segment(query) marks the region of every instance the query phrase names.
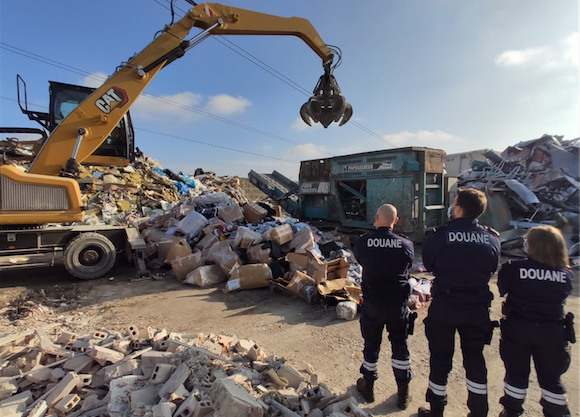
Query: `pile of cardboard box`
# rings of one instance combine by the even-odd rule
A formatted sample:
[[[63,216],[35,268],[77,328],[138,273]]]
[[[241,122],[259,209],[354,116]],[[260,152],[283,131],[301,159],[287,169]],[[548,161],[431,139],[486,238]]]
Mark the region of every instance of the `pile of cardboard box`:
[[[348,246],[348,240],[332,233],[323,233],[295,219],[283,219],[274,215],[275,210],[267,205],[252,202],[241,205],[230,201],[214,198],[211,203],[199,204],[199,200],[195,197],[181,203],[165,214],[141,219],[137,223],[147,244],[145,253],[149,267],[154,270],[162,270],[170,267],[174,275],[185,283],[205,287],[223,283],[226,292],[272,286],[300,296],[311,303],[320,299],[331,304],[349,300],[358,303],[360,296],[360,282],[348,275],[353,261],[349,262],[348,252],[342,250],[341,256],[331,260],[322,254],[319,244],[330,240],[336,249],[342,249]]]
[[[51,335],[43,328],[3,336],[0,340],[0,415],[17,417],[68,416],[74,417],[105,416],[198,417],[205,416],[228,417],[273,415],[278,412],[290,416],[371,416],[358,407],[356,399],[349,394],[335,395],[321,382],[311,365],[302,373],[275,355],[267,355],[255,342],[225,335],[204,334],[186,335],[150,328],[139,328],[130,325],[124,332],[101,330],[84,335],[60,330]]]

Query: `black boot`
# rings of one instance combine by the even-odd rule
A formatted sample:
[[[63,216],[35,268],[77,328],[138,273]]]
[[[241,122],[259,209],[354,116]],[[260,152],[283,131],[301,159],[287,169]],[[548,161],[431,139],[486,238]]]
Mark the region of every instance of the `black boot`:
[[[364,399],[368,402],[374,402],[374,393],[373,389],[374,387],[374,380],[364,379],[366,378],[362,377],[357,380],[357,389],[362,395]]]
[[[407,409],[408,406],[412,398],[409,393],[409,387],[407,386],[402,386],[398,388],[398,393],[397,405],[399,409],[403,410]]]
[[[504,407],[504,409],[500,412],[499,417],[518,417],[520,414],[510,409]]]
[[[440,406],[436,406],[432,405],[430,410],[421,406],[418,410],[418,417],[443,417],[443,412],[444,408]]]

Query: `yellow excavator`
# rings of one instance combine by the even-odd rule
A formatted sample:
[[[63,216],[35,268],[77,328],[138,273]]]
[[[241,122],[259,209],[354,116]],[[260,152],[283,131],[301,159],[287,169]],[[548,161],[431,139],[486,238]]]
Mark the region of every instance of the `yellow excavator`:
[[[128,110],[161,69],[181,57],[190,49],[211,35],[291,35],[300,37],[322,60],[324,72],[314,88],[313,95],[300,109],[300,115],[307,124],[320,123],[326,128],[333,122],[345,123],[352,117],[352,107],[341,94],[333,72],[340,60],[340,50],[324,43],[317,32],[308,20],[296,17],[285,18],[213,3],[198,4],[188,0],[193,6],[183,18],[163,29],[162,33],[140,52],[126,62],[98,88],[93,91],[78,89],[75,97],[75,86],[56,83],[51,84],[51,89],[61,89],[64,94],[51,94],[51,105],[48,114],[37,115],[38,121],[48,118],[49,133],[40,139],[34,153],[34,158],[27,172],[12,165],[0,165],[0,257],[49,253],[64,250],[64,265],[72,275],[82,279],[98,278],[110,270],[115,262],[117,252],[125,251],[137,264],[137,276],[148,274],[141,255],[145,245],[136,229],[126,227],[73,225],[84,218],[79,185],[75,178],[83,162],[122,164],[130,157],[131,148],[123,155],[102,153],[102,146],[114,141],[116,127],[124,137],[132,132]],[[190,39],[186,39],[193,26],[203,30]]]

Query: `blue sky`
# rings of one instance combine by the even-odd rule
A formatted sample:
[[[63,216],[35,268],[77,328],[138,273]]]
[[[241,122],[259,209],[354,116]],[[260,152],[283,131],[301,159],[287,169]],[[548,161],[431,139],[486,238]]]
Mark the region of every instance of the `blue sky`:
[[[578,2],[569,0],[404,0],[370,0],[357,2],[341,0],[228,0],[223,4],[285,17],[296,16],[308,19],[326,42],[342,49],[342,63],[333,73],[354,111],[351,121],[340,128],[335,123],[325,130],[320,124],[310,128],[300,120],[299,109],[308,98],[322,72],[321,59],[299,38],[272,36],[212,36],[160,72],[145,92],[177,105],[142,96],[131,109],[138,147],[166,168],[191,174],[198,167],[224,175],[247,176],[248,171],[269,172],[276,170],[297,181],[299,161],[396,147],[425,146],[454,153],[485,148],[501,151],[519,141],[537,138],[546,133],[573,139],[579,136],[578,61]],[[0,125],[39,127],[21,114],[16,101],[16,73],[27,82],[29,108],[46,112],[48,103],[48,80],[96,86],[123,61],[144,48],[171,19],[167,0],[77,1],[11,0],[0,4]],[[179,18],[191,7],[186,1],[176,0],[175,7]]]

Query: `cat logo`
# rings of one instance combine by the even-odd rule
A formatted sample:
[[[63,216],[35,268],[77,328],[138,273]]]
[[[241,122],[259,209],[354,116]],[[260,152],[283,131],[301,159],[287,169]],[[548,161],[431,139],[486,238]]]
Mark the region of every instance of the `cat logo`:
[[[104,94],[98,99],[95,102],[96,107],[106,114],[109,114],[113,109],[117,107],[121,108],[128,102],[128,98],[127,93],[123,89],[116,87],[112,87]]]

